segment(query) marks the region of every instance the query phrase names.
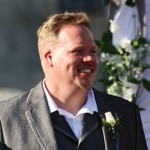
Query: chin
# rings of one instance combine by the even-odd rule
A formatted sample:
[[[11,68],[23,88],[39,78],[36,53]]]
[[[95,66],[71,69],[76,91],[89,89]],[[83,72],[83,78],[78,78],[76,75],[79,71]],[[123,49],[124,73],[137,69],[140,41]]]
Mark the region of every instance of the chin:
[[[91,89],[91,88],[93,84],[92,80],[87,81],[87,79],[85,80],[86,79],[82,80],[78,80],[76,83],[76,87],[77,86],[81,89],[87,90]]]
[[[80,88],[86,90],[87,90],[91,89],[92,85],[93,84],[84,84],[80,85]]]

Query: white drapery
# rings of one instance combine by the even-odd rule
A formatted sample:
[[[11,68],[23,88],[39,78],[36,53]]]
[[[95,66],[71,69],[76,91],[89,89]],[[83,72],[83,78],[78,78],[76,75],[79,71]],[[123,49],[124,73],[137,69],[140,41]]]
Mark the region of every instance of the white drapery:
[[[126,5],[124,1],[122,1],[120,5],[119,9],[116,13],[113,19],[113,22],[117,24],[118,28],[118,30],[114,31],[113,34],[113,43],[115,46],[122,45],[121,40],[122,42],[125,37],[129,39],[130,40],[132,40],[139,34],[140,26],[137,8],[137,6],[131,7]]]
[[[145,89],[142,84],[141,84],[139,88],[138,95],[136,102],[137,104],[140,108],[144,108],[146,110],[142,111],[141,112],[141,116],[144,130],[147,143],[148,147],[149,150],[150,148],[150,114],[149,116],[150,112],[150,92]],[[145,34],[147,39],[150,40],[150,0],[145,0],[145,15],[146,21],[145,19],[146,32]],[[148,80],[150,80],[150,69],[146,69],[148,70],[145,70],[144,75],[143,77]],[[150,63],[150,55],[148,55],[146,59],[146,61],[149,65]],[[150,46],[148,50],[150,51]]]

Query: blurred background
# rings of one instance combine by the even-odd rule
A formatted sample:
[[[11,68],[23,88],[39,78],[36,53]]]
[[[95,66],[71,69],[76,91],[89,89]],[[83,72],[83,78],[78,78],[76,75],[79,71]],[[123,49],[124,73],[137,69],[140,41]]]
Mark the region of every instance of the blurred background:
[[[16,95],[31,88],[35,85],[41,80],[43,79],[43,73],[41,68],[37,46],[37,37],[36,33],[38,28],[47,18],[49,16],[56,13],[67,11],[85,11],[90,16],[91,20],[92,31],[95,39],[100,39],[102,35],[106,28],[108,12],[107,12],[102,0],[93,0],[91,1],[83,0],[26,0],[0,0],[0,101]],[[99,82],[95,82],[94,87],[100,87]]]

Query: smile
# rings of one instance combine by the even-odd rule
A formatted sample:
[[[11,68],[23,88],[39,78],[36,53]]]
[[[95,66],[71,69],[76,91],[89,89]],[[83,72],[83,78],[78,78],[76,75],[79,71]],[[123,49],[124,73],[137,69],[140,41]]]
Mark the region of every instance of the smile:
[[[92,69],[82,69],[78,72],[85,73],[91,73],[92,71]]]

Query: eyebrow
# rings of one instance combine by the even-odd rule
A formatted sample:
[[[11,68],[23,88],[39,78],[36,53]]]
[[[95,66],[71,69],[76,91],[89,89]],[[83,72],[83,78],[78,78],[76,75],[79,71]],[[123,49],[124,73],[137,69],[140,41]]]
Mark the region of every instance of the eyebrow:
[[[73,48],[73,49],[84,48],[84,45],[78,45]],[[94,45],[89,48],[91,49],[95,49],[96,51],[98,47],[95,45]]]

